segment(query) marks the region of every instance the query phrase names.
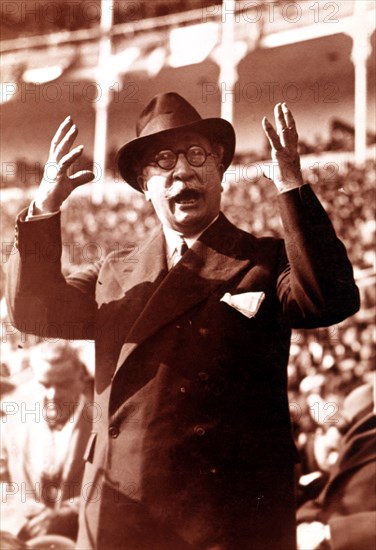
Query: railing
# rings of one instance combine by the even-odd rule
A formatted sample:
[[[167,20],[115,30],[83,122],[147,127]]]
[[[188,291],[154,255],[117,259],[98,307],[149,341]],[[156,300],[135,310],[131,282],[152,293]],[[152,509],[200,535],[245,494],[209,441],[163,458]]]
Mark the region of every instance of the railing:
[[[290,3],[253,1],[242,0],[236,4],[236,22],[239,23],[238,30],[242,33],[249,29],[250,24],[261,24],[263,28],[263,35],[291,29],[292,24],[295,28],[318,23],[330,23],[352,15],[355,2],[347,0],[337,0],[333,2],[321,2],[310,0],[302,0]],[[203,6],[203,8],[169,15],[145,19],[137,19],[130,22],[116,24],[112,28],[110,33],[112,37],[124,36],[133,38],[140,34],[147,32],[154,34],[184,25],[213,21],[221,23],[227,15],[224,6]],[[63,44],[99,40],[101,33],[99,25],[89,29],[69,30],[34,36],[30,36],[0,41],[0,51],[4,53],[27,49],[50,47],[55,47]],[[367,1],[367,10],[375,10],[374,2]]]

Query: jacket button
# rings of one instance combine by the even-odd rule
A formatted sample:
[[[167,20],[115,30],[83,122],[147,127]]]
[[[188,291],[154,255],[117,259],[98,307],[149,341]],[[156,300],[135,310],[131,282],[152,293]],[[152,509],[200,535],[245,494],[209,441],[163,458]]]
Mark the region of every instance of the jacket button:
[[[117,438],[120,432],[118,427],[114,426],[110,426],[108,431],[111,438]]]
[[[203,372],[199,372],[198,377],[201,381],[207,381],[209,377],[207,372],[201,371]]]
[[[203,427],[198,425],[199,426],[195,426],[194,431],[194,433],[200,437],[204,435],[206,433],[204,428]]]

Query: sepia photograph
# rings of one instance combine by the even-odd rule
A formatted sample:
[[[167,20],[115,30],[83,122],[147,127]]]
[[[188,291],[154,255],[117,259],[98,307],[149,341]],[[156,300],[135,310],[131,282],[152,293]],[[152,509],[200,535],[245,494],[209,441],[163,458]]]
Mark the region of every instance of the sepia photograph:
[[[376,283],[376,0],[4,0],[0,1],[1,217],[0,547],[7,550],[376,550]]]

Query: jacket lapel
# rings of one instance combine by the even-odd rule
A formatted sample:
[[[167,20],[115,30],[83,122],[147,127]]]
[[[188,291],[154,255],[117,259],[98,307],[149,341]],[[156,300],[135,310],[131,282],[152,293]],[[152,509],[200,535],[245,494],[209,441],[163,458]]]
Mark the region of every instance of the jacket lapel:
[[[130,256],[129,250],[125,250],[109,258],[109,262],[104,268],[101,277],[108,281],[115,281],[115,290],[111,296],[107,288],[101,298],[99,323],[111,322],[118,325],[117,330],[122,343],[128,341],[127,336],[148,302],[163,280],[167,273],[167,269],[164,234],[160,228],[141,246]]]
[[[250,264],[249,257],[243,257],[236,251],[239,240],[238,230],[222,216],[201,236],[187,252],[182,259],[166,276],[150,297],[131,329],[122,348],[117,365],[117,370],[121,367],[126,359],[138,346],[162,327],[188,310],[204,299],[222,285],[228,284]]]
[[[151,237],[139,248],[134,248],[131,252],[127,249],[112,258],[112,266],[115,276],[125,295],[136,286],[139,286],[144,283],[153,283],[160,279],[161,275],[165,275],[167,271],[165,244],[164,236],[161,227],[151,235]]]

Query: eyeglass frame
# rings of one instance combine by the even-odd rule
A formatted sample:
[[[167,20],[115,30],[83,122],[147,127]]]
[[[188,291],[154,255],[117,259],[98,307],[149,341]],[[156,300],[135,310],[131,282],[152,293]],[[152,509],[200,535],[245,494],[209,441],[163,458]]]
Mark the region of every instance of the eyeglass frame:
[[[175,151],[171,149],[162,149],[155,155],[153,160],[148,161],[147,164],[148,165],[155,163],[160,169],[168,171],[174,169],[178,161],[179,155],[183,154],[189,165],[195,168],[198,168],[203,166],[209,156],[218,157],[217,153],[208,152],[205,148],[200,145],[192,144],[187,148],[183,149],[179,149]],[[205,157],[202,163],[197,165],[191,163],[188,158],[187,154],[190,149],[195,147],[200,149],[205,153]],[[170,152],[174,154],[176,158],[172,167],[166,168],[160,165],[157,159],[161,152]]]

